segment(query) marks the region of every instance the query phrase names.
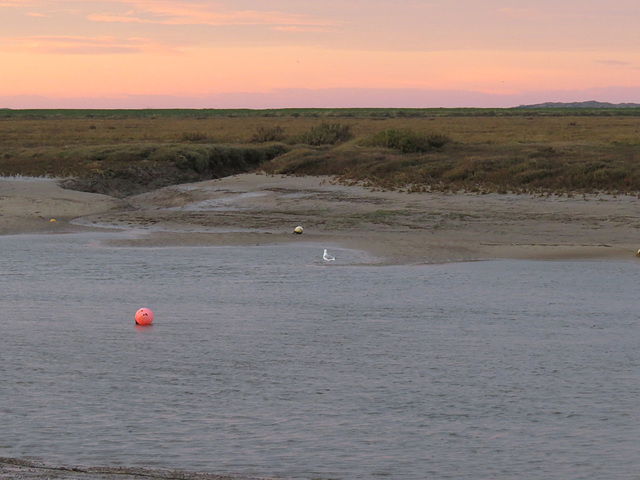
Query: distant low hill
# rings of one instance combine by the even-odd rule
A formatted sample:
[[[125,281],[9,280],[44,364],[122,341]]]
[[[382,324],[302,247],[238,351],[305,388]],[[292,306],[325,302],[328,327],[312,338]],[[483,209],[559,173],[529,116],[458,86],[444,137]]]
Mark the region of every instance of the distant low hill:
[[[557,102],[547,102],[538,104],[526,105],[521,105],[515,108],[593,108],[640,108],[640,104],[636,103],[623,103],[615,104],[606,102],[592,101],[586,101],[584,102],[571,102],[567,103]]]

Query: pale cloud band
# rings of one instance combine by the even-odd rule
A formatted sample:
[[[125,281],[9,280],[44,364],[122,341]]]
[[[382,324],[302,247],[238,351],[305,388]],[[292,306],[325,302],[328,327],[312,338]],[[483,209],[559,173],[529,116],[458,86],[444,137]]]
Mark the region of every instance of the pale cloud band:
[[[12,53],[29,53],[43,55],[120,55],[143,54],[160,54],[165,55],[180,53],[169,46],[161,44],[150,39],[138,37],[128,38],[120,38],[112,36],[48,36],[39,36],[4,38],[0,50]]]
[[[189,2],[166,0],[145,1],[125,0],[115,0],[100,2],[69,0],[57,2],[32,0],[20,1],[0,0],[0,8],[29,8],[23,14],[36,17],[53,17],[59,15],[82,17],[94,22],[127,23],[142,23],[164,25],[208,25],[212,26],[233,25],[291,25],[300,26],[309,25],[315,27],[333,25],[335,21],[324,18],[315,18],[305,14],[270,10],[245,10],[229,8],[222,2]]]

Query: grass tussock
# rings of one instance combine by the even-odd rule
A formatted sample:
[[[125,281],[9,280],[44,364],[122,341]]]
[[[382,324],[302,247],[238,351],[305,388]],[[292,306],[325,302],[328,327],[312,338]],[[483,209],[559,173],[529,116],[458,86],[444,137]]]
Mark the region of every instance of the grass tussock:
[[[301,134],[298,138],[298,142],[312,146],[335,145],[346,142],[354,138],[350,124],[342,124],[338,122],[334,123],[324,121],[320,125],[312,127],[308,132]]]
[[[451,142],[451,139],[445,135],[435,133],[421,134],[409,129],[401,130],[391,129],[379,132],[369,139],[364,141],[363,145],[384,147],[398,150],[404,153],[423,153],[435,148],[441,148],[446,144]]]
[[[243,110],[155,110],[111,111],[56,110],[30,111],[0,110],[0,175],[20,175],[64,177],[73,188],[122,196],[175,183],[203,180],[251,171],[298,175],[331,175],[346,183],[359,183],[377,188],[413,191],[530,192],[570,193],[574,192],[640,193],[640,112],[637,108],[614,111],[498,109],[284,109],[259,111]]]
[[[286,139],[285,129],[279,125],[270,126],[260,125],[256,127],[256,132],[253,136],[251,140],[254,143],[282,142]]]

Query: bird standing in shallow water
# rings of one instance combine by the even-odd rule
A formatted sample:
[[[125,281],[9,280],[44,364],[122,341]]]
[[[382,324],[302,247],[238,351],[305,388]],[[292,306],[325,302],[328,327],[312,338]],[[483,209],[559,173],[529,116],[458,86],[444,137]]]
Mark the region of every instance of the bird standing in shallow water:
[[[323,258],[325,261],[332,262],[330,261],[335,261],[335,257],[327,253],[327,249],[324,249]]]

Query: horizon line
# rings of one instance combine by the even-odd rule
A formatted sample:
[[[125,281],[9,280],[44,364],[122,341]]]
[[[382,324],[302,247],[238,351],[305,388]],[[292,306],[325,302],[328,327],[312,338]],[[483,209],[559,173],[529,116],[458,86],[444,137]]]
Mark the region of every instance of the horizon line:
[[[76,97],[26,94],[22,95],[0,95],[0,108],[19,109],[249,109],[256,110],[306,108],[338,109],[343,108],[388,108],[411,109],[442,108],[514,108],[521,106],[549,103],[573,103],[596,102],[615,104],[640,103],[640,87],[609,87],[579,90],[552,90],[511,93],[493,93],[464,90],[446,90],[375,88],[280,89],[263,92],[234,92],[203,94],[119,94]]]

